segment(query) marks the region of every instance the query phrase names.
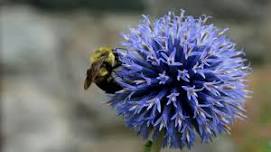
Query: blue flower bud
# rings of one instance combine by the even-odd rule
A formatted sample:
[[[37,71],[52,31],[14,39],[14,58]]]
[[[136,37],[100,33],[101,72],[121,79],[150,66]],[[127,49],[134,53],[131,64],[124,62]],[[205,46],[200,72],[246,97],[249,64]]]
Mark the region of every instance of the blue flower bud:
[[[224,35],[225,30],[220,30],[212,24],[206,24],[208,17],[204,16],[197,18],[190,16],[185,16],[183,10],[179,16],[171,12],[160,18],[156,19],[152,22],[147,16],[144,16],[140,23],[135,28],[131,28],[129,33],[123,35],[125,40],[122,43],[122,49],[117,49],[117,53],[122,65],[114,74],[115,79],[124,89],[114,94],[110,102],[113,107],[118,113],[123,116],[128,126],[134,129],[145,138],[156,140],[159,134],[163,139],[163,146],[175,148],[191,147],[195,141],[197,135],[204,142],[210,142],[214,136],[229,131],[229,127],[235,119],[244,116],[244,112],[243,108],[245,99],[247,95],[246,85],[244,81],[249,72],[249,68],[245,63],[243,52],[237,49],[234,42]]]

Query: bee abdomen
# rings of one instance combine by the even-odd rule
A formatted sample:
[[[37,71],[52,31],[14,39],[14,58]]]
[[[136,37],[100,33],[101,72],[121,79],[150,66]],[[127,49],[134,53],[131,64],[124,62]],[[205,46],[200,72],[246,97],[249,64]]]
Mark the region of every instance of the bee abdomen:
[[[107,93],[112,94],[116,92],[117,91],[121,90],[122,88],[118,83],[114,81],[114,80],[111,76],[108,78],[103,79],[105,80],[98,80],[95,82],[97,86],[103,90]]]

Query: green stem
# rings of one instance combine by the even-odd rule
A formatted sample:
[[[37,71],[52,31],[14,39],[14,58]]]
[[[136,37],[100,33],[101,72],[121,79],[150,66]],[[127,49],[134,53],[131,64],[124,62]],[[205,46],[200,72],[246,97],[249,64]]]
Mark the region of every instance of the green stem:
[[[157,139],[155,142],[150,141],[150,140],[145,143],[144,148],[144,152],[160,152],[162,143],[162,138]]]
[[[152,144],[152,140],[151,142],[150,140],[146,142],[144,146],[144,152],[151,152]]]
[[[153,144],[151,152],[160,152],[162,144],[162,138],[158,138]]]

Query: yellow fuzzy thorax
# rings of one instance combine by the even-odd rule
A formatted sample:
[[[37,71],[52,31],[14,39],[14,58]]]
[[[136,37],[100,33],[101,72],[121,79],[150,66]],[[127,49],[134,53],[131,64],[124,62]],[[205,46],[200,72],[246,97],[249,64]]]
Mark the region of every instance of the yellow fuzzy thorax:
[[[99,62],[100,61],[102,57],[106,57],[105,61],[104,62],[108,63],[113,67],[115,64],[115,56],[113,52],[113,49],[108,47],[101,47],[97,49],[90,55],[90,61],[92,64],[96,62]],[[104,76],[108,74],[110,72],[104,67],[102,67],[99,71],[99,76]]]
[[[97,49],[90,55],[90,59],[91,63],[93,63],[99,61],[99,60],[101,57],[106,55],[107,56],[105,62],[106,62],[113,66],[115,63],[115,56],[113,52],[112,48],[106,47],[101,47]]]

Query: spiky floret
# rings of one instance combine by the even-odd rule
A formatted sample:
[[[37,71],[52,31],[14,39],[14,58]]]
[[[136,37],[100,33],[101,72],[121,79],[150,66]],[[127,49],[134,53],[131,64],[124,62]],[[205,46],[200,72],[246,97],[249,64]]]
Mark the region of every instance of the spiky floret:
[[[245,98],[247,94],[245,79],[248,73],[248,66],[245,65],[242,51],[236,50],[234,42],[224,35],[225,30],[221,30],[217,28],[212,24],[206,23],[208,17],[204,16],[197,18],[190,16],[185,16],[182,10],[179,16],[171,12],[166,15],[151,22],[147,16],[143,16],[143,18],[138,26],[130,29],[130,33],[122,35],[125,40],[122,44],[124,50],[117,50],[119,58],[122,64],[121,68],[115,72],[115,80],[124,88],[115,94],[110,102],[119,114],[123,116],[128,126],[136,129],[137,132],[145,138],[150,138],[155,141],[159,135],[162,135],[163,141],[163,146],[174,148],[192,147],[197,135],[201,138],[202,142],[207,142],[211,141],[213,136],[229,131],[229,125],[238,117],[244,117],[244,111],[243,107]]]

